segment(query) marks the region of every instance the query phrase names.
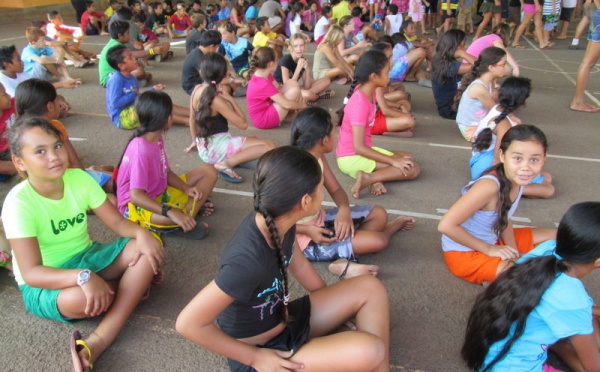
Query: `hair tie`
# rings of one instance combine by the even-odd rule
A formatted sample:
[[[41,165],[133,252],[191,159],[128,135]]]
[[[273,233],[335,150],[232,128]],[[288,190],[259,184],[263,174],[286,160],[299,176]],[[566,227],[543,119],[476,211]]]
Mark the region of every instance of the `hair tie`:
[[[216,81],[211,81],[210,84],[215,85],[217,84]]]
[[[474,62],[474,67],[479,67],[480,65],[480,61],[478,60]]]
[[[552,253],[555,258],[560,261],[564,259],[560,256],[560,255],[556,253],[556,250],[553,250]]]

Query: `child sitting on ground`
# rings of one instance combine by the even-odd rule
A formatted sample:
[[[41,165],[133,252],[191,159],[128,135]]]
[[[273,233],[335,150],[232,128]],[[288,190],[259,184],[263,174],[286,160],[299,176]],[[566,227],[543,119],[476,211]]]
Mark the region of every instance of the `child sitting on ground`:
[[[192,27],[192,23],[189,17],[186,12],[184,3],[178,2],[176,6],[176,11],[169,19],[167,23],[167,31],[170,38],[185,38],[188,34]]]
[[[30,27],[26,31],[26,37],[29,43],[23,50],[21,54],[21,58],[24,64],[24,70],[29,76],[46,80],[51,80],[54,76],[60,81],[65,81],[72,80],[67,70],[67,67],[63,60],[64,55],[45,45],[45,34],[40,28]]]
[[[228,182],[239,183],[244,180],[232,169],[239,165],[257,159],[265,153],[275,147],[273,142],[252,136],[245,137],[232,135],[229,130],[228,123],[232,123],[237,129],[245,130],[248,126],[245,113],[229,93],[221,88],[221,82],[225,79],[227,72],[227,64],[225,58],[217,53],[209,53],[200,59],[199,70],[203,80],[202,85],[197,85],[191,96],[190,116],[193,121],[190,125],[190,131],[200,157],[204,163],[211,164],[217,169],[219,175]]]
[[[7,47],[0,47],[0,83],[3,84],[6,92],[10,97],[14,97],[17,85],[22,82],[32,78],[28,74],[23,71],[23,63],[19,54],[14,45]],[[77,87],[81,84],[79,79],[73,79],[71,80],[61,81],[51,83],[56,88],[67,88],[72,89]],[[60,117],[66,117],[71,107],[62,95],[59,95],[60,107]]]
[[[471,174],[472,181],[478,179],[491,167],[499,162],[499,149],[500,141],[504,135],[512,126],[517,125],[508,115],[516,111],[519,107],[523,106],[531,91],[531,82],[528,78],[509,77],[502,84],[498,93],[498,102],[480,122],[477,128],[473,145],[473,154],[470,160]],[[528,184],[524,187],[523,196],[534,198],[550,198],[554,193],[554,187],[552,183],[552,176],[546,172],[542,172]]]
[[[16,111],[19,116],[32,116],[41,117],[48,120],[61,134],[61,140],[68,156],[69,164],[69,168],[78,168],[86,171],[103,189],[107,194],[108,198],[111,203],[116,204],[116,198],[114,194],[114,182],[111,178],[112,167],[92,167],[103,170],[86,169],[83,164],[69,139],[67,131],[63,124],[58,120],[60,113],[60,105],[59,98],[54,87],[48,82],[44,80],[32,78],[19,84],[16,91],[15,100]]]
[[[277,60],[275,52],[272,48],[266,47],[261,47],[256,50],[252,56],[249,74],[250,78],[246,97],[248,113],[250,120],[255,127],[261,129],[271,129],[279,126],[282,122],[295,113],[295,110],[300,110],[306,107],[305,103],[302,99],[301,90],[296,80],[290,79],[284,84],[280,86],[274,79],[273,74],[277,68]]]
[[[123,45],[118,45],[111,48],[107,54],[107,60],[110,66],[116,70],[110,77],[106,85],[106,103],[108,112],[114,125],[122,129],[132,129],[137,128],[140,124],[133,106],[135,100],[139,93],[137,79],[131,74],[137,67],[137,63],[133,57],[132,52]],[[189,126],[189,110],[185,107],[173,105],[173,124]],[[150,89],[161,90],[165,90],[164,84],[156,84]]]
[[[544,241],[556,238],[556,229],[548,228],[513,228],[511,219],[517,208],[524,189],[541,171],[546,157],[547,141],[543,132],[536,127],[529,125],[518,125],[509,129],[504,135],[499,146],[499,163],[488,169],[483,176],[463,188],[461,197],[448,211],[443,217],[438,226],[438,231],[442,233],[442,246],[445,261],[451,273],[464,280],[475,283],[493,282],[501,273],[510,268],[519,257]]]
[[[300,112],[293,122],[291,130],[291,144],[307,151],[317,158],[323,173],[324,185],[338,208],[325,210],[321,208],[315,215],[307,217],[297,222],[296,229],[296,242],[309,261],[317,262],[324,261],[334,261],[329,267],[329,271],[343,279],[366,274],[377,275],[380,268],[374,265],[364,265],[356,263],[356,255],[380,252],[387,247],[391,238],[396,232],[410,230],[415,222],[413,218],[401,216],[388,224],[387,220],[388,216],[384,208],[376,205],[356,206],[350,207],[348,197],[329,166],[325,155],[333,151],[335,143],[335,130],[329,114],[325,109],[317,107],[308,107]]]
[[[106,86],[110,74],[116,70],[109,65],[107,58],[107,54],[108,50],[117,45],[122,45],[129,42],[130,38],[129,32],[130,26],[129,22],[122,20],[116,20],[109,27],[111,35],[111,38],[101,52],[99,62],[99,80],[101,86]],[[141,85],[144,86],[153,79],[151,73],[146,73],[144,69],[141,65],[136,63],[136,69],[131,73],[136,79],[141,81]],[[152,48],[147,51],[133,51],[132,54],[135,58],[139,58],[154,54],[160,53],[160,49],[155,50]]]
[[[104,14],[96,11],[93,1],[89,1],[85,1],[86,10],[83,14],[81,18],[81,25],[82,33],[89,36],[96,35],[109,35],[106,31],[106,24],[107,20]]]
[[[215,169],[212,165],[205,164],[181,176],[177,176],[170,168],[162,134],[170,129],[172,122],[172,101],[166,93],[159,91],[147,91],[139,96],[135,104],[135,112],[140,121],[140,126],[129,141],[118,165],[117,186],[118,209],[124,216],[150,230],[160,239],[158,234],[173,231],[185,238],[197,240],[203,239],[208,233],[208,224],[197,222],[195,218],[206,201],[216,182],[217,176]]]
[[[206,20],[206,16],[202,14],[195,14],[191,16],[192,28],[190,32],[186,38],[185,44],[186,54],[189,54],[194,48],[198,47],[202,31],[203,33],[206,29],[207,24]]]
[[[153,2],[148,5],[148,12],[147,17],[145,23],[145,27],[150,29],[158,36],[162,34],[168,34],[167,28],[159,22],[160,17],[162,14],[162,4],[158,2]]]
[[[96,54],[83,50],[81,47],[83,40],[83,35],[80,27],[69,26],[65,25],[61,14],[57,11],[53,10],[47,14],[48,22],[43,25],[36,25],[32,21],[32,27],[38,27],[44,31],[47,37],[58,41],[64,43],[65,57],[69,54],[77,54],[88,60],[94,59],[96,58]]]
[[[2,220],[13,254],[13,266],[15,277],[27,311],[36,316],[71,324],[78,320],[103,315],[98,326],[85,339],[77,329],[70,335],[70,350],[74,371],[91,370],[97,359],[111,346],[153,280],[159,282],[165,255],[164,248],[148,231],[125,219],[107,199],[106,195],[90,176],[80,169],[67,169],[68,154],[61,140],[61,134],[46,119],[35,117],[22,117],[11,127],[9,136],[14,165],[26,179],[14,187],[6,197],[2,211]],[[105,244],[92,241],[88,233],[88,213],[89,208],[108,227],[120,237],[117,241]]]
[[[390,151],[372,146],[371,130],[375,122],[376,106],[375,98],[377,87],[386,87],[389,82],[390,59],[383,53],[378,51],[367,51],[359,60],[355,68],[354,79],[347,96],[348,101],[338,112],[340,125],[339,138],[336,150],[337,164],[342,172],[357,180],[351,189],[351,195],[358,200],[361,189],[368,187],[372,195],[381,195],[388,192],[383,183],[387,181],[406,181],[416,179],[420,173],[420,168],[411,153],[403,151]]]
[[[259,48],[268,46],[274,49],[276,53],[277,59],[282,58],[283,48],[286,44],[285,40],[285,36],[276,33],[272,31],[267,17],[259,17],[256,21],[256,26],[259,31],[254,35],[253,44],[254,48]]]

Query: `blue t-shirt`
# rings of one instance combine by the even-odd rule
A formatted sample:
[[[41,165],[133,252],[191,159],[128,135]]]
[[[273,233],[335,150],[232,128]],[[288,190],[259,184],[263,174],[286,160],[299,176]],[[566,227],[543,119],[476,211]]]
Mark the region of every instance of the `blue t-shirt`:
[[[231,12],[230,8],[226,7],[225,7],[218,12],[218,21],[227,20],[230,18],[230,12]]]
[[[33,59],[34,57],[51,56],[55,50],[52,48],[47,46],[41,49],[37,49],[30,45],[27,45],[23,50],[21,54],[21,59],[24,64],[24,72],[29,74],[33,69],[36,63]]]
[[[505,357],[497,363],[490,371],[541,371],[547,358],[547,350],[560,339],[579,334],[584,335],[593,333],[592,316],[592,309],[593,301],[587,293],[582,282],[578,279],[561,272],[544,293],[540,302],[527,318],[526,325],[523,335],[517,339]],[[541,244],[518,261],[520,263],[532,258],[553,254],[556,245],[556,241],[548,241]],[[499,353],[508,339],[514,332],[514,325],[506,338],[493,344],[490,348],[484,362],[484,366],[491,362]]]
[[[136,91],[138,87],[137,79],[132,74],[128,79],[120,71],[115,71],[110,76],[106,86],[106,104],[109,116],[111,117],[111,121],[118,127],[122,127],[119,118],[122,111],[126,108],[133,105],[138,94]]]
[[[239,36],[235,44],[228,43],[222,40],[218,52],[223,55],[226,55],[233,67],[235,71],[239,73],[241,69],[249,67],[249,59],[251,55],[254,48],[248,41],[247,39]]]
[[[245,14],[245,18],[246,22],[250,22],[251,19],[257,19],[258,17],[258,8],[255,6],[249,6],[246,11]]]

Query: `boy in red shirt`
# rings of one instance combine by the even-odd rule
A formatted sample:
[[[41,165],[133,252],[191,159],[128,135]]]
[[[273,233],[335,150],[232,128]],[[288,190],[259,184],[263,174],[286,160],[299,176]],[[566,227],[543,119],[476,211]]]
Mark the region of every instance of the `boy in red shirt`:
[[[92,36],[93,35],[109,35],[105,32],[106,22],[106,18],[103,13],[97,12],[94,5],[93,1],[86,1],[86,12],[83,13],[81,20],[81,28],[84,35]]]
[[[183,38],[187,37],[188,33],[192,27],[192,23],[189,17],[186,12],[184,3],[179,2],[176,7],[177,11],[169,19],[167,26],[167,30],[170,38]]]

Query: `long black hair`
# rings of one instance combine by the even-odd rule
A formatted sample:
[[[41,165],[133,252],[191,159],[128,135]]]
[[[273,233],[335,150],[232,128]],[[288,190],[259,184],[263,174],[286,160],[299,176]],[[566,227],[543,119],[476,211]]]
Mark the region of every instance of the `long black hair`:
[[[504,230],[508,223],[508,212],[512,206],[512,202],[510,198],[511,186],[511,182],[506,175],[504,168],[504,163],[500,162],[483,173],[490,173],[495,174],[499,182],[499,197],[496,209],[498,218],[494,226],[495,233],[499,236]],[[543,148],[545,155],[547,151],[548,143],[545,135],[537,126],[522,124],[511,128],[504,134],[499,147],[501,151],[505,154],[512,143],[516,141],[525,142],[533,141],[539,143]]]
[[[531,80],[523,77],[508,77],[502,84],[498,93],[498,99],[499,107],[501,110],[500,114],[493,120],[496,125],[506,118],[509,114],[513,112],[521,106],[524,105],[531,92]],[[476,138],[472,146],[474,150],[480,152],[489,148],[492,140],[492,129],[488,127],[480,132]]]
[[[465,39],[466,35],[464,31],[457,29],[450,29],[443,34],[435,46],[435,53],[432,59],[432,71],[431,76],[432,80],[440,84],[443,84],[455,78],[453,65],[456,61],[454,54],[455,54],[457,48],[462,44]]]
[[[173,104],[169,95],[162,91],[152,90],[148,90],[139,95],[136,99],[135,104],[135,111],[140,124],[132,136],[127,143],[117,166],[119,168],[126,150],[129,144],[134,138],[139,137],[147,133],[163,130],[166,126],[173,109]]]
[[[33,78],[21,82],[17,87],[15,93],[15,101],[16,111],[19,116],[27,115],[30,116],[43,116],[48,110],[48,103],[55,101],[57,97],[56,88],[49,82],[42,79]]]
[[[217,53],[208,53],[201,58],[199,64],[199,70],[203,81],[209,85],[204,89],[196,107],[193,107],[194,113],[194,125],[196,125],[198,137],[204,139],[205,148],[208,148],[208,137],[213,133],[214,121],[211,112],[211,107],[214,100],[218,93],[217,86],[225,77],[227,73],[227,63],[224,57]]]
[[[478,59],[474,64],[470,72],[470,73],[464,75],[461,81],[461,83],[454,98],[452,110],[457,111],[462,95],[472,82],[488,71],[490,67],[495,65],[500,62],[500,60],[506,56],[506,50],[496,47],[488,47],[481,52]]]
[[[503,273],[478,296],[469,316],[466,332],[461,354],[469,367],[476,370],[488,371],[506,355],[514,344],[523,334],[528,316],[540,302],[544,293],[560,273],[567,272],[571,265],[586,264],[593,262],[600,258],[600,202],[586,202],[572,205],[563,217],[558,227],[556,242],[555,255],[551,255],[532,258],[521,264],[517,264]],[[507,337],[514,323],[514,333],[506,342],[499,354],[488,365],[483,364],[492,344]]]
[[[291,131],[291,137],[290,144],[307,151],[311,149],[322,139],[330,135],[333,129],[333,125],[331,121],[331,116],[327,110],[319,107],[307,107],[298,113],[292,124]]]
[[[283,287],[284,303],[282,319],[287,321],[287,302],[289,298],[289,287],[286,261],[292,257],[284,257],[283,246],[274,220],[290,212],[301,201],[304,196],[314,194],[321,181],[321,169],[316,158],[306,151],[292,146],[283,146],[267,152],[259,160],[253,181],[254,201],[254,209],[256,213],[260,213],[265,219],[269,232],[271,243],[276,253],[279,266],[283,276]]]
[[[346,97],[349,100],[358,85],[368,82],[370,75],[374,73],[378,75],[386,67],[388,67],[390,62],[388,58],[384,53],[379,51],[369,50],[360,57],[354,69],[354,79]],[[338,126],[342,124],[344,114],[345,102],[342,107],[337,111],[338,117]]]

